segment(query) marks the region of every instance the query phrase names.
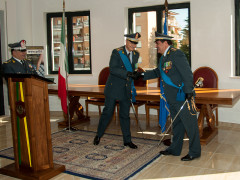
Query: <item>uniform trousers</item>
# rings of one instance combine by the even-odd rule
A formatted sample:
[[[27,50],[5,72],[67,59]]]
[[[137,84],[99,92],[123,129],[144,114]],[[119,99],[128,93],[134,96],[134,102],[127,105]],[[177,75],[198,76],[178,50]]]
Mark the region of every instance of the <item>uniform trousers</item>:
[[[110,121],[111,120],[115,109],[116,101],[118,101],[119,105],[119,114],[121,129],[123,135],[123,139],[124,143],[128,143],[131,142],[130,122],[129,112],[130,108],[130,99],[126,96],[122,98],[124,99],[118,100],[111,97],[105,97],[105,106],[101,115],[99,122],[97,133],[98,137],[102,137]]]
[[[181,154],[185,132],[186,132],[189,139],[189,150],[188,154],[191,156],[195,157],[199,157],[201,154],[201,148],[199,134],[198,124],[196,112],[194,112],[190,111],[196,115],[191,114],[186,103],[181,111],[178,116],[173,123],[172,127],[173,131],[173,139],[171,144],[167,150],[168,151],[172,154],[178,156]],[[183,104],[183,102],[176,102],[178,103],[169,104],[169,105],[171,117],[173,120],[174,118],[180,109]]]

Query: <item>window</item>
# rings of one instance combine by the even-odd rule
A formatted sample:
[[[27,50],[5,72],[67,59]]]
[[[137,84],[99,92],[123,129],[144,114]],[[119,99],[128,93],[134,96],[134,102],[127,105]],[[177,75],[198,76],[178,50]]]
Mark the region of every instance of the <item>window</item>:
[[[140,17],[141,15],[141,13],[136,13],[136,17]]]
[[[240,19],[240,0],[235,0],[235,76],[240,76],[240,21],[239,23]]]
[[[90,11],[85,11],[83,12],[65,12],[66,20],[65,18],[66,40],[66,49],[68,54],[68,58],[69,74],[91,74],[91,54],[90,31]],[[62,13],[47,13],[47,42],[48,46],[49,74],[57,74],[59,66],[59,62],[60,44],[61,33]]]
[[[142,45],[141,41],[139,41],[136,47],[139,48],[143,47],[142,46]]]
[[[163,29],[165,17],[165,9],[164,4],[160,6],[143,7],[137,8],[132,8],[128,10],[129,20],[129,33],[140,32],[137,30],[141,30],[141,36],[140,40],[141,42],[141,46],[137,46],[139,52],[142,60],[143,60],[140,65],[143,69],[151,69],[157,67],[159,56],[155,47],[155,31],[162,32],[163,34]],[[185,53],[191,65],[190,30],[190,3],[182,3],[180,4],[168,4],[168,35],[174,37],[173,43],[176,48],[180,49]],[[138,15],[141,14],[141,16]]]
[[[141,26],[136,26],[136,32],[142,33],[141,32]]]

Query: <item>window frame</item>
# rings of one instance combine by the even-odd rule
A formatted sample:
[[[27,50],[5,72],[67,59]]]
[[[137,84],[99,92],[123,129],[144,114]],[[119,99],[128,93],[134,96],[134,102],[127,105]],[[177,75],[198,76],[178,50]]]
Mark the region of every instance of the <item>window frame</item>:
[[[156,23],[157,27],[156,27],[158,32],[162,32],[163,34],[162,21],[162,13],[165,9],[165,6],[163,5],[158,5],[154,6],[150,6],[133,8],[129,8],[128,11],[128,33],[133,33],[133,14],[136,13],[152,11],[156,11]],[[187,8],[188,10],[188,14],[189,20],[188,18],[189,30],[189,64],[191,67],[191,24],[190,7],[190,3],[178,3],[176,4],[168,4],[168,8],[169,12],[171,9],[180,9]],[[157,62],[162,54],[157,54],[158,59]]]
[[[65,17],[67,20],[67,42],[68,46],[66,47],[68,54],[68,60],[69,74],[92,74],[92,69],[91,42],[91,35],[90,16],[90,11],[80,11],[76,12],[65,12]],[[73,31],[72,18],[76,16],[88,16],[89,18],[89,52],[90,70],[74,70],[74,66],[73,57],[74,57],[73,52]],[[58,12],[54,13],[47,13],[46,17],[47,19],[47,44],[48,68],[48,74],[56,74],[58,73],[58,69],[57,71],[51,70],[53,69],[52,52],[52,47],[51,45],[52,41],[51,36],[52,38],[51,29],[51,18],[60,17],[62,17],[62,12]]]

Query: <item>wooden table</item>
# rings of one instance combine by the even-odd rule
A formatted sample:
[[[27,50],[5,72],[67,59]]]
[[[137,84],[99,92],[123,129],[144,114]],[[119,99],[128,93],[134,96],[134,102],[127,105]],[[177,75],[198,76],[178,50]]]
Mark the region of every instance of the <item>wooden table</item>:
[[[198,117],[198,123],[200,136],[201,140],[201,144],[206,144],[214,137],[215,137],[218,132],[217,128],[215,125],[215,116],[211,108],[211,104],[222,105],[226,105],[230,107],[234,106],[240,97],[240,89],[225,89],[203,88],[196,88],[196,103],[200,105],[200,113]],[[70,113],[69,111],[71,123],[73,126],[77,124],[83,120],[89,120],[89,117],[86,117],[83,113],[83,108],[79,102],[80,96],[87,97],[93,97],[104,98],[104,85],[70,84],[68,93],[70,101],[69,107]],[[136,87],[137,93],[136,100],[156,101],[160,100],[160,87]],[[58,94],[58,87],[55,85],[49,85],[49,94]],[[66,127],[68,126],[68,121],[66,117],[64,121],[59,123],[59,126]],[[75,121],[73,117],[75,111],[76,115],[77,113],[78,119]],[[207,127],[204,127],[204,119],[206,119]]]

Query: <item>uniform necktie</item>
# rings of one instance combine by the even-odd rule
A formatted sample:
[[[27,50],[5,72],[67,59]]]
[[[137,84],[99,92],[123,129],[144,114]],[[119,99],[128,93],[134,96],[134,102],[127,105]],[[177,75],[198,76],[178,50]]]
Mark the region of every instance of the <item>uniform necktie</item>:
[[[24,60],[21,60],[22,65],[24,65]]]
[[[130,53],[127,54],[129,55],[127,55],[130,62],[131,64]]]

